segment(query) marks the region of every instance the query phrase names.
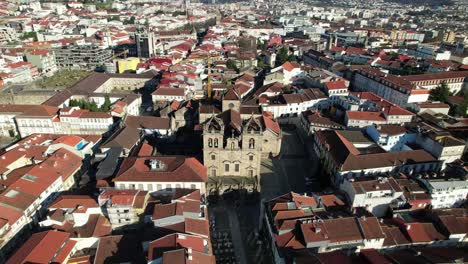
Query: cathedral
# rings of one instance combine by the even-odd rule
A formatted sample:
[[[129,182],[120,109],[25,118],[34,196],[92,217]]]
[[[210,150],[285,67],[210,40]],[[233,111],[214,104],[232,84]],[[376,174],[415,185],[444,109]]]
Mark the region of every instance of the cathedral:
[[[281,131],[279,125],[268,112],[262,112],[258,106],[252,106],[242,105],[240,97],[234,89],[230,89],[224,95],[222,99],[222,110],[212,105],[200,107],[200,122],[203,126],[203,146],[204,164],[208,171],[209,177],[227,177],[231,178],[240,177],[248,177],[255,180],[258,185],[260,173],[261,159],[270,155],[275,156],[279,154],[281,146]]]

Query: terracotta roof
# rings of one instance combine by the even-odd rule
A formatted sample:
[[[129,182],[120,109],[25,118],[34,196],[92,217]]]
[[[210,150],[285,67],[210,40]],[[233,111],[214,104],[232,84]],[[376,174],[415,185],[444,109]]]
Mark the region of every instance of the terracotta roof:
[[[321,115],[318,111],[309,110],[307,111],[302,112],[302,116],[306,119],[310,126],[311,125],[315,125],[324,126],[332,128],[343,128],[344,126],[334,121],[327,117]]]
[[[125,120],[125,125],[132,128],[139,129],[162,129],[169,130],[171,127],[169,118],[150,116],[128,116]]]
[[[436,161],[437,159],[427,152],[421,149],[417,150],[390,152],[367,154],[361,154],[359,150],[347,139],[342,134],[346,132],[340,131],[317,131],[316,136],[321,145],[326,149],[336,166],[343,171],[368,169],[375,168],[398,166],[408,163],[423,163]]]
[[[10,226],[14,224],[24,215],[22,211],[21,210],[13,209],[7,206],[0,204],[0,218],[3,222],[3,224],[4,226],[7,222]],[[4,227],[0,225],[0,229],[2,227]]]
[[[139,130],[132,127],[125,127],[124,129],[118,130],[105,142],[101,145],[101,149],[102,148],[121,147],[125,149],[131,149],[137,144],[141,137],[140,131]]]
[[[392,177],[391,177],[381,180],[375,179],[367,180],[363,180],[357,179],[353,182],[351,184],[354,190],[357,194],[363,194],[369,192],[373,192],[377,190],[384,191],[389,191],[402,192],[401,188],[399,186]],[[390,183],[395,183],[393,184]]]
[[[161,204],[155,205],[154,210],[152,215],[152,219],[161,219],[177,215],[182,215],[185,213],[200,213],[200,201],[186,201],[182,202],[178,202],[167,204]]]
[[[358,219],[363,235],[364,239],[369,239],[367,240],[376,239],[384,239],[385,235],[379,223],[379,220],[375,217],[362,217]]]
[[[289,72],[296,68],[300,68],[300,65],[299,64],[295,62],[290,62],[288,61],[286,62],[282,65],[281,66],[283,69]]]
[[[181,156],[158,156],[154,157],[131,157],[125,158],[122,164],[117,176],[113,181],[133,181],[156,182],[206,182],[207,178],[207,170],[196,158],[188,158]],[[149,164],[150,160],[159,160],[163,165],[164,169],[158,170],[151,170]]]
[[[406,226],[406,231],[408,235],[413,243],[430,243],[434,241],[443,240],[447,239],[447,237],[446,237],[437,231],[432,223],[427,223],[413,222],[411,223],[407,223]]]
[[[100,237],[98,244],[95,256],[94,263],[125,263],[123,262],[132,263],[146,263],[142,250],[141,246],[138,240],[134,237],[130,235],[113,235],[113,236]]]
[[[327,219],[323,220],[323,222],[319,222],[304,224],[301,225],[302,232],[306,243],[310,243],[324,241],[328,241],[331,243],[358,241],[363,239],[354,217],[345,217],[347,218]]]
[[[339,198],[334,194],[330,194],[326,195],[320,195],[320,200],[322,204],[325,208],[330,209],[334,207],[340,207],[345,206],[345,203]]]
[[[99,200],[106,200],[110,201],[109,206],[129,206],[135,208],[144,208],[144,197],[149,193],[145,191],[135,190],[122,190],[110,189],[105,191],[99,196]],[[143,196],[143,200],[141,199]]]
[[[66,136],[61,136],[58,138],[54,140],[52,144],[64,144],[69,146],[74,147],[78,144],[84,140],[83,138],[75,135],[64,135]]]
[[[401,231],[398,227],[396,227],[382,226],[382,229],[386,237],[384,241],[383,245],[387,247],[401,246],[410,245],[411,243]]]
[[[53,231],[45,231],[43,232],[35,233],[14,253],[5,264],[32,263],[51,263],[56,262],[61,263],[71,252],[76,242],[69,240],[70,235],[68,233]]]
[[[108,118],[112,118],[112,115],[108,113],[102,112],[93,112],[87,111],[80,114],[79,118],[99,118],[103,119]]]
[[[278,135],[281,133],[281,129],[278,123],[268,116],[269,115],[263,114],[262,117],[266,129],[267,129],[273,132]]]
[[[99,206],[95,200],[90,196],[86,195],[61,195],[54,201],[49,205],[49,209],[53,208],[64,209],[77,208],[81,206],[88,208],[95,208],[99,207]]]
[[[386,120],[384,116],[383,116],[381,112],[377,112],[359,111],[347,111],[346,114],[348,118],[348,120],[367,120],[384,122]]]
[[[423,74],[411,75],[403,76],[402,78],[408,81],[413,82],[423,81],[432,80],[437,80],[453,78],[467,78],[468,76],[468,72],[466,71],[446,71],[442,72],[434,73]]]
[[[230,89],[224,94],[223,99],[224,100],[231,100],[235,101],[240,100],[240,96],[238,94],[235,90],[236,89]]]
[[[168,96],[184,96],[185,94],[185,90],[182,88],[169,88],[159,87],[152,93],[153,95]]]
[[[408,131],[407,130],[404,126],[387,124],[377,125],[377,129],[381,134],[390,135],[392,135],[390,136],[404,134]]]
[[[171,251],[179,249],[191,249],[192,253],[197,252],[208,255],[207,261],[209,261],[205,263],[214,263],[214,257],[212,254],[211,245],[209,239],[198,236],[193,235],[183,234],[175,233],[177,234],[171,234],[150,242],[148,250],[148,259],[153,260],[163,256],[165,252]]]
[[[342,81],[335,81],[325,82],[324,85],[326,86],[327,90],[346,89],[348,88],[344,80],[340,80]]]
[[[210,233],[210,229],[208,220],[206,219],[205,219],[186,218],[185,221],[185,232],[190,234],[194,234],[206,237],[209,237]]]
[[[0,112],[3,113],[16,113],[21,116],[29,116],[48,117],[52,117],[56,115],[59,109],[55,107],[48,106],[42,105],[20,105],[6,104],[2,104],[4,105],[0,105]]]

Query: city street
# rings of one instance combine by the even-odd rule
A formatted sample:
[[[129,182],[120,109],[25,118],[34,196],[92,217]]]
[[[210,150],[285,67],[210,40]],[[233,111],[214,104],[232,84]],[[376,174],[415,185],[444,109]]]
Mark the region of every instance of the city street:
[[[234,259],[238,263],[248,263],[245,249],[244,240],[242,239],[241,228],[236,210],[236,208],[231,204],[221,202],[210,208],[210,218],[211,224],[213,224],[211,232],[212,240],[219,241],[221,237],[223,242],[214,246],[215,255],[217,255],[218,263],[231,263]]]
[[[316,178],[317,163],[314,157],[310,157],[305,146],[297,133],[296,129],[288,128],[283,128],[283,133],[281,154],[277,157],[262,161],[261,174],[261,197],[266,201],[283,194],[291,191],[299,193],[303,193],[309,191],[320,191],[320,187]],[[314,182],[310,186],[306,186],[305,177],[311,178],[310,182]]]

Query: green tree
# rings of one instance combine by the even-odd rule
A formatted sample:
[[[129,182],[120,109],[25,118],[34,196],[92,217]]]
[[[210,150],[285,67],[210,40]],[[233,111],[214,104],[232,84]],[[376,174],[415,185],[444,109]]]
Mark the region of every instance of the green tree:
[[[185,12],[183,11],[174,11],[172,14],[172,16],[176,16],[185,15]]]
[[[116,15],[112,16],[110,16],[108,20],[111,21],[120,21],[120,17]]]
[[[228,69],[237,70],[237,66],[234,60],[230,59],[229,58],[226,62],[226,66]]]
[[[20,37],[21,40],[30,39],[28,38],[33,38],[33,41],[37,41],[38,40],[37,35],[37,33],[35,32],[26,32],[23,34],[24,35]]]
[[[430,93],[429,100],[434,101],[447,102],[448,98],[450,95],[450,90],[447,84],[448,83],[443,82],[435,88],[430,91]]]
[[[449,114],[463,117],[468,117],[467,113],[468,107],[468,93],[464,95],[464,101],[458,105],[452,107],[450,110]]]
[[[266,66],[264,62],[262,62],[264,61],[260,59],[258,60],[257,61],[257,67],[262,69],[266,68]]]
[[[88,107],[87,109],[92,112],[99,112],[100,109],[99,108],[96,103],[97,102],[91,101],[93,102],[88,102]]]
[[[260,41],[262,40],[258,41],[257,46],[257,50],[261,50],[264,51],[266,50],[267,42],[265,41]]]
[[[288,61],[289,56],[288,52],[288,48],[284,46],[283,47],[282,46],[278,52],[277,51],[276,58],[276,65],[279,66]]]
[[[135,24],[135,17],[133,16],[128,19],[125,19],[123,22],[124,25],[133,24]]]
[[[109,96],[107,95],[106,94],[104,102],[100,109],[101,112],[107,112],[109,111],[111,106],[111,102]]]

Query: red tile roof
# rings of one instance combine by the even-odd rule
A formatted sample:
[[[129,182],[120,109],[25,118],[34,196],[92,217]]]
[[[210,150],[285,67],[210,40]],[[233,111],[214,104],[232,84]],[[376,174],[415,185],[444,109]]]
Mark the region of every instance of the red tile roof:
[[[43,232],[33,234],[15,253],[5,264],[34,263],[53,263],[55,262],[62,263],[71,252],[76,242],[69,240],[71,234],[55,231],[45,231]]]
[[[167,96],[184,96],[185,94],[185,90],[182,88],[168,88],[158,87],[155,92],[151,93],[154,95]]]
[[[300,68],[300,65],[299,64],[295,62],[290,62],[288,61],[286,62],[282,65],[281,66],[283,69],[289,72],[296,68]]]
[[[335,81],[325,82],[324,84],[328,90],[345,89],[347,89],[348,88],[344,80],[339,80],[341,81]]]
[[[364,239],[369,239],[367,240],[376,239],[383,239],[386,237],[379,223],[379,220],[375,217],[362,217],[358,219],[359,224],[361,228]]]
[[[137,204],[138,197],[142,195],[144,196],[148,193],[146,191],[134,190],[122,190],[110,189],[105,191],[99,196],[99,200],[109,200],[111,206],[117,205],[118,206],[129,206],[133,207],[140,208],[143,206],[139,204]]]
[[[279,135],[281,131],[279,124],[266,114],[264,113],[262,114],[264,125],[265,123],[265,128],[275,133],[275,134]]]
[[[327,219],[322,222],[318,222],[306,224],[302,224],[301,226],[304,237],[305,242],[307,243],[311,242],[330,241],[330,243],[334,243],[352,241],[352,242],[361,240],[363,239],[354,217],[345,217],[347,218]]]
[[[88,208],[95,208],[99,207],[99,206],[95,200],[90,196],[86,195],[61,195],[54,201],[50,204],[48,208],[51,209],[64,209],[77,208],[81,206]]]
[[[447,239],[447,237],[446,237],[437,231],[432,223],[427,223],[413,222],[411,223],[407,223],[406,226],[406,232],[410,238],[413,243],[430,243],[434,241],[443,240]]]
[[[202,165],[196,158],[188,158],[181,156],[158,156],[156,157],[131,157],[125,158],[119,171],[117,177],[113,180],[114,182],[125,181],[163,182],[207,182],[207,168]],[[149,163],[152,159],[159,160],[166,168],[159,170],[151,170]]]
[[[381,112],[377,112],[359,111],[347,111],[346,114],[348,118],[348,120],[367,120],[385,122],[386,120],[384,116],[383,116]]]

